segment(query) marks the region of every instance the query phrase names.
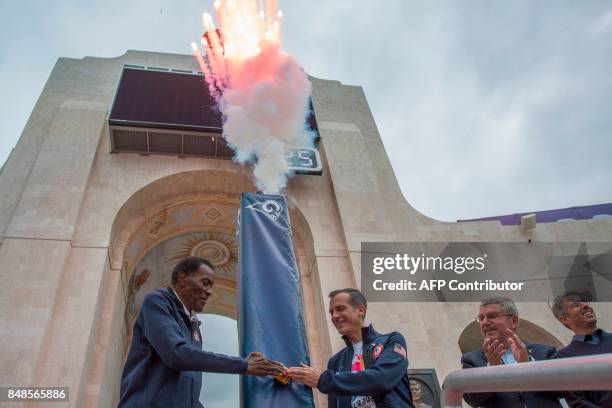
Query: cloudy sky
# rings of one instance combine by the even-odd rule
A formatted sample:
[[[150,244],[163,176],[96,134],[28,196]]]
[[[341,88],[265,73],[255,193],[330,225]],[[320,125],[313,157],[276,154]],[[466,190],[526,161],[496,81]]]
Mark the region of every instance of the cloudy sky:
[[[226,317],[215,315],[203,314],[198,316],[202,322],[203,349],[234,356],[239,354],[239,350],[236,321]],[[206,373],[203,376],[203,385],[200,399],[206,408],[230,408],[239,406],[239,376],[234,375]]]
[[[310,75],[363,87],[405,197],[418,210],[436,219],[449,220],[612,202],[612,20],[612,3],[608,1],[459,1],[350,0],[314,1],[299,0],[277,0],[285,13],[284,36],[286,50],[295,55]],[[189,54],[191,42],[202,34],[200,12],[211,9],[212,1],[170,0],[41,1],[25,0],[5,5],[0,16],[0,90],[3,102],[0,111],[0,164],[5,161],[20,134],[54,64],[58,57],[117,57],[128,49]],[[207,348],[232,354],[236,352],[236,344],[228,344],[226,336],[215,338],[212,334],[235,332],[235,322],[212,318],[205,321]],[[228,377],[208,379],[210,398],[219,402],[209,408],[232,406],[221,398]]]
[[[315,3],[303,0],[277,0],[285,13],[284,37],[286,50],[295,55],[309,74],[363,87],[404,194],[416,209],[434,218],[448,220],[612,202],[612,159],[612,31],[612,4],[608,1],[511,1],[436,2],[341,0]],[[126,1],[26,0],[5,7],[0,18],[0,89],[4,101],[0,114],[0,163],[4,162],[15,144],[57,58],[90,56],[115,57],[129,49],[190,54],[189,43],[201,35],[201,11],[212,10],[211,1],[149,0]]]

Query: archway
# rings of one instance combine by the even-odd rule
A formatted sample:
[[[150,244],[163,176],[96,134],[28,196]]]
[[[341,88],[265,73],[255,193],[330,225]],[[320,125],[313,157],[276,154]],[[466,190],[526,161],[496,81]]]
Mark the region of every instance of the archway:
[[[212,298],[204,311],[236,319],[237,294],[236,287],[236,266],[237,254],[235,236],[240,192],[253,190],[251,181],[245,174],[220,171],[193,171],[169,176],[156,181],[135,192],[120,209],[113,224],[109,251],[111,268],[120,272],[122,289],[116,292],[114,299],[106,299],[115,304],[114,322],[101,330],[109,330],[109,341],[115,342],[113,361],[100,368],[103,372],[101,387],[118,394],[116,379],[119,375],[127,349],[133,323],[145,293],[168,284],[172,268],[182,257],[194,254],[203,255],[211,259],[219,271]],[[314,321],[315,308],[310,275],[316,268],[312,236],[306,220],[297,207],[287,198],[292,225],[295,253],[302,280],[302,291],[305,321]],[[307,328],[307,338],[313,361],[320,361],[318,340]]]

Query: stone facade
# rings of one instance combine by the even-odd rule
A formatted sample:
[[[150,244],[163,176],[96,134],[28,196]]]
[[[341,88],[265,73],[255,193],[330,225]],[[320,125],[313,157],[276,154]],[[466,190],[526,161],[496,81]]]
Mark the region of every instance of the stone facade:
[[[150,278],[146,265],[160,265],[163,244],[177,251],[181,244],[171,241],[181,239],[192,244],[186,251],[207,251],[222,260],[231,255],[231,243],[224,238],[234,234],[240,192],[255,190],[249,170],[228,160],[111,154],[107,116],[123,64],[129,64],[197,70],[192,56],[130,51],[118,58],[59,59],[32,113],[20,139],[0,174],[0,266],[3,283],[0,291],[2,334],[0,381],[2,385],[70,386],[70,402],[64,406],[110,407],[117,403],[119,380],[132,318],[144,291],[164,285],[162,276]],[[295,175],[286,191],[302,285],[308,340],[314,366],[321,368],[342,343],[327,315],[327,292],[342,287],[360,285],[360,243],[364,241],[612,241],[612,219],[543,224],[526,234],[514,226],[504,227],[496,222],[446,223],[430,219],[413,209],[402,195],[361,87],[312,78],[314,107],[320,131],[324,168],[322,176]],[[411,368],[435,368],[440,379],[459,367],[460,341],[475,342],[472,321],[478,306],[472,303],[371,303],[367,315],[380,331],[399,330],[407,339]],[[542,303],[521,303],[518,308],[526,322],[524,335],[565,344],[571,337]],[[213,312],[233,317],[232,301],[235,297],[235,272],[230,266]],[[612,328],[612,309],[608,303],[596,305],[602,328]],[[318,396],[319,406],[325,398]]]

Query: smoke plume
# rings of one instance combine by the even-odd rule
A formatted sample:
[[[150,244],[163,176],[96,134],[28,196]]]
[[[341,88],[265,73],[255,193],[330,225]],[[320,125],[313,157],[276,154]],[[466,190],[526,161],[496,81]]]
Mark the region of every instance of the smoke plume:
[[[202,46],[206,53],[205,59],[196,43],[192,45],[210,92],[215,99],[223,116],[223,136],[235,152],[235,160],[240,163],[254,163],[254,175],[257,188],[268,194],[278,193],[286,186],[289,173],[286,157],[292,148],[312,147],[312,138],[305,126],[311,92],[311,84],[295,58],[281,50],[281,31],[282,13],[275,14],[275,1],[269,0],[260,8],[255,0],[235,0],[215,3],[220,28],[215,28],[211,15],[205,14],[203,18],[206,29],[202,39]]]

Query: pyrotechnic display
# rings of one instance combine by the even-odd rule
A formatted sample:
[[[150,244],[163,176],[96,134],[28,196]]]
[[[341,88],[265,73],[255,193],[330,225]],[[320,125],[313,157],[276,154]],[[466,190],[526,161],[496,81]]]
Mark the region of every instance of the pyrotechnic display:
[[[312,147],[312,137],[304,125],[308,110],[311,86],[307,76],[294,57],[282,51],[282,11],[276,11],[276,0],[217,0],[214,4],[217,24],[210,13],[203,13],[204,32],[200,45],[192,42],[192,47],[210,93],[216,101],[223,118],[223,136],[235,151],[235,160],[242,164],[254,162],[255,181],[258,189],[268,194],[279,193],[286,185],[290,172],[285,158],[292,148]]]

